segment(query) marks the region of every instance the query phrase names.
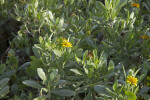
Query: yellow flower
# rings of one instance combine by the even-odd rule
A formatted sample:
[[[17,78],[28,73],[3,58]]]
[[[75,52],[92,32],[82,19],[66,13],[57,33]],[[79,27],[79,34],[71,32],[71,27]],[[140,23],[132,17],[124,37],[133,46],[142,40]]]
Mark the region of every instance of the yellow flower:
[[[67,41],[67,39],[65,38],[63,38],[63,42],[64,40]]]
[[[138,82],[137,78],[131,77],[133,76],[128,76],[126,81],[130,84],[132,84],[136,86],[137,86],[137,80]]]
[[[139,3],[131,3],[133,4],[130,6],[135,7],[139,8],[139,6],[140,8]]]
[[[72,47],[72,44],[66,40],[63,40],[62,44],[61,42],[62,46],[63,47]]]
[[[92,33],[89,31],[87,31],[86,34],[89,35]]]
[[[66,40],[68,39],[64,38],[61,37],[63,41]],[[60,40],[59,37],[56,41],[58,42]]]
[[[144,39],[150,39],[150,36],[146,35],[142,35],[141,38]]]
[[[11,56],[13,55],[10,53],[8,53],[9,58]]]

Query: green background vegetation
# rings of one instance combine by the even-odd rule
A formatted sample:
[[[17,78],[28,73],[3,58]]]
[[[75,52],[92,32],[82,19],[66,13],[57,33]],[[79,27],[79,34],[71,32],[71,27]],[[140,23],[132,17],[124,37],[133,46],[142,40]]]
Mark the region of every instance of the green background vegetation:
[[[0,0],[0,58],[1,62],[0,67],[0,99],[7,100],[149,100],[150,98],[150,37],[150,4],[149,0]],[[137,86],[128,83],[126,80],[127,76],[132,76],[138,79]],[[69,48],[61,46],[63,39],[61,38],[65,38],[74,46]],[[133,7],[131,3],[138,3],[141,7]],[[142,36],[146,36],[149,38],[142,38]]]

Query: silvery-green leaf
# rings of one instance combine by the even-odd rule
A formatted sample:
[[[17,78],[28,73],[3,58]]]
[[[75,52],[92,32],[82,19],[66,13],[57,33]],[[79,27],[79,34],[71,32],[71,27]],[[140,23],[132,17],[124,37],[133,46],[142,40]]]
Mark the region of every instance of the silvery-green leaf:
[[[0,67],[0,74],[2,74],[6,69],[6,65],[5,64],[1,64]]]
[[[50,75],[50,82],[52,82],[58,73],[58,69],[53,69],[53,71]]]
[[[94,90],[98,93],[103,96],[110,97],[110,96],[106,89],[107,87],[103,85],[95,85],[94,88]]]
[[[8,86],[4,87],[4,88],[0,90],[0,98],[2,98],[9,93],[10,89],[9,91],[9,86]]]
[[[37,68],[37,72],[39,77],[44,81],[46,80],[46,76],[45,73],[42,68]]]
[[[10,79],[9,78],[5,78],[1,80],[0,81],[0,89],[1,89],[7,84]]]
[[[15,68],[14,70],[8,70],[2,74],[0,76],[0,80],[5,78],[9,78],[16,72]]]
[[[51,92],[57,95],[67,97],[76,95],[75,94],[75,92],[71,90],[65,89],[61,90],[56,90]]]
[[[76,69],[71,69],[69,70],[75,73],[76,74],[81,75],[83,74]]]
[[[64,22],[64,18],[61,18],[59,22],[58,28],[61,28],[63,26]]]
[[[60,50],[56,49],[53,50],[53,51],[55,55],[58,55],[56,56],[61,57],[62,53]]]
[[[110,73],[113,72],[114,68],[114,63],[111,59],[109,62],[108,69],[109,74]]]
[[[42,86],[36,82],[34,81],[28,80],[26,80],[22,82],[24,84],[31,87],[36,88],[42,88]]]

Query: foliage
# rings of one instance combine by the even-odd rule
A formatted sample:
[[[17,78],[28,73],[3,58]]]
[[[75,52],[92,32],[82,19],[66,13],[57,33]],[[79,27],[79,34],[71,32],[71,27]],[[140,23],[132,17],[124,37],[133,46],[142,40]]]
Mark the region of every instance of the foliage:
[[[2,53],[1,57],[0,72],[0,99],[15,100],[146,100],[150,99],[150,66],[150,49],[149,51],[150,43],[150,34],[149,30],[150,12],[150,3],[146,0],[18,0],[0,0],[0,30],[1,38],[0,46],[1,44],[0,52]]]

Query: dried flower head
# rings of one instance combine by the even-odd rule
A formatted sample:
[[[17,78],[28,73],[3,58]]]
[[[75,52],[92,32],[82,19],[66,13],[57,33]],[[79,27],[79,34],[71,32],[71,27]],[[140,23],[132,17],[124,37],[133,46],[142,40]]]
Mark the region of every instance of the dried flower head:
[[[139,8],[139,6],[140,8],[139,3],[131,3],[133,4],[130,6],[135,7]]]
[[[94,57],[93,52],[90,51],[87,53],[87,57],[92,58]]]
[[[150,39],[150,36],[146,35],[143,35],[139,38],[146,39]]]

